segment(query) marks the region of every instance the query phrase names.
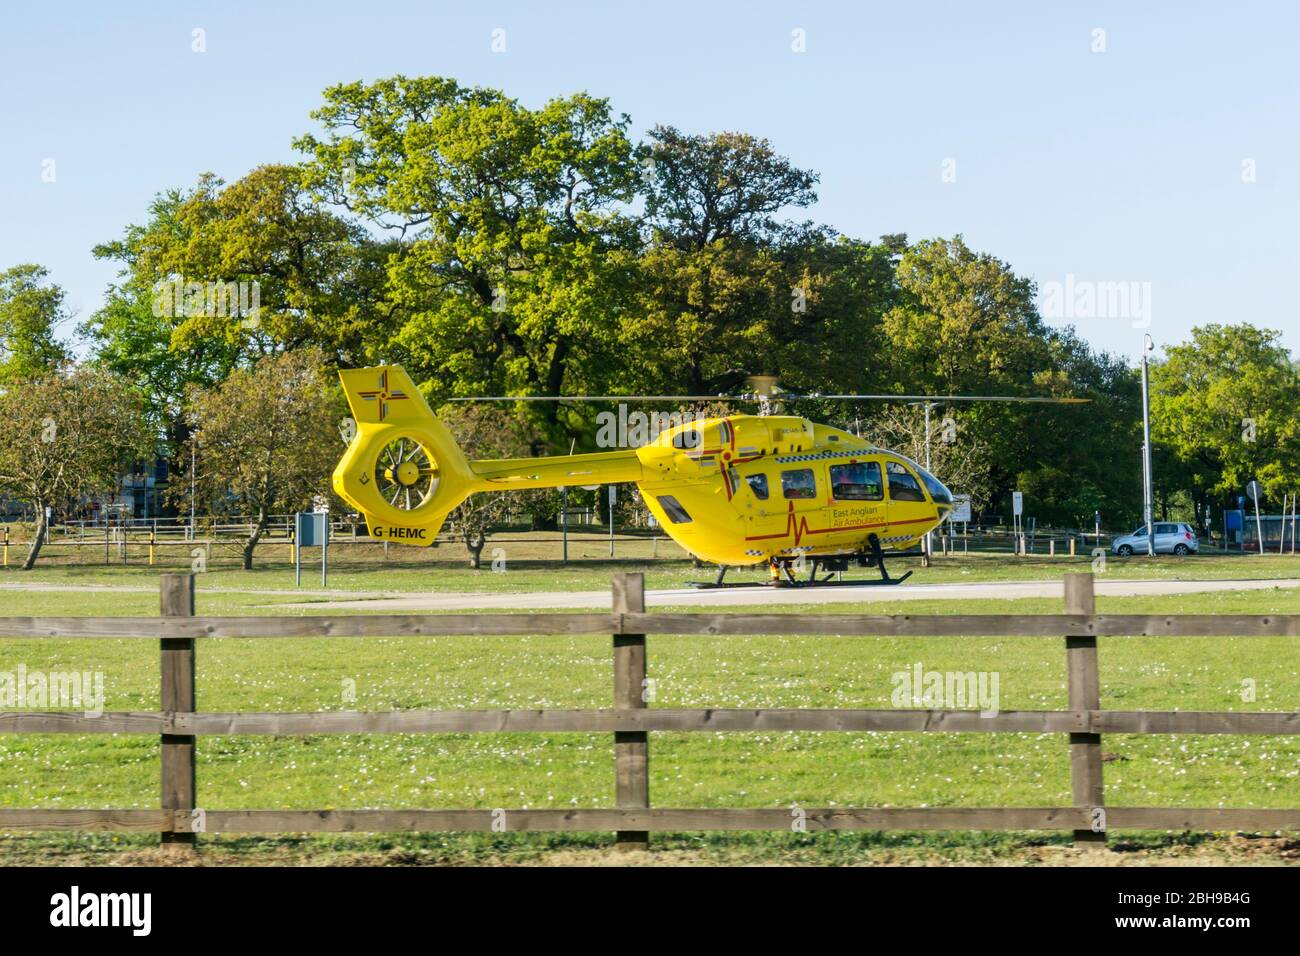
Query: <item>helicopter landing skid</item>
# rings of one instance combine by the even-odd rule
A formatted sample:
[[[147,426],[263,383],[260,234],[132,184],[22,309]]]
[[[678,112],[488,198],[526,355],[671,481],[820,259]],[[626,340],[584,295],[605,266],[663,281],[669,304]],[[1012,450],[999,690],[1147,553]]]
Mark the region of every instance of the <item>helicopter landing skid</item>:
[[[909,571],[899,577],[886,579],[844,580],[837,581],[824,579],[810,580],[799,580],[792,584],[787,581],[780,582],[779,587],[790,588],[845,588],[891,586],[902,584],[913,572]],[[702,581],[684,582],[687,587],[699,590],[730,589],[750,589],[773,588],[773,583],[760,581],[719,583]]]
[[[741,588],[764,587],[773,588],[796,587],[825,587],[894,586],[902,583],[913,574],[911,570],[896,578],[890,576],[885,566],[883,554],[877,540],[872,540],[872,553],[855,556],[860,567],[878,567],[881,577],[877,580],[833,580],[832,575],[848,570],[849,557],[812,558],[809,576],[804,580],[799,580],[793,574],[791,561],[773,561],[774,576],[767,582],[723,583],[728,567],[722,564],[714,582],[688,581],[687,586],[697,589]],[[824,568],[831,573],[819,578],[819,570]]]

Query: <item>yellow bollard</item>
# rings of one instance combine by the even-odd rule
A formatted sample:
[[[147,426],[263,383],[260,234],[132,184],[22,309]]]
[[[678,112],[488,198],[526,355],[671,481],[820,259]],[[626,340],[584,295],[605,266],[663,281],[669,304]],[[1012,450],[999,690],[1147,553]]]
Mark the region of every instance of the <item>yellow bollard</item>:
[[[156,528],[151,529],[148,564],[152,567],[155,563],[155,554],[156,532]]]
[[[3,564],[7,569],[9,562],[9,530],[7,526],[4,530],[3,551]]]

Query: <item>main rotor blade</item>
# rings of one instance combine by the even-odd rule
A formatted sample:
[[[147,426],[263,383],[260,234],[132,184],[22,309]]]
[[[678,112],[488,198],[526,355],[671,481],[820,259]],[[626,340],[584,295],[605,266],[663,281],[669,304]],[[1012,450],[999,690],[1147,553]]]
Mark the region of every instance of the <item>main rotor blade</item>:
[[[1059,398],[1051,397],[943,395],[870,395],[848,394],[802,394],[787,396],[783,394],[772,397],[774,401],[795,400],[860,400],[883,401],[950,402],[1012,402],[1074,404],[1092,403],[1091,399],[1072,397]]]
[[[453,397],[449,401],[468,402],[480,401],[491,402],[551,402],[574,401],[608,401],[612,402],[635,401],[698,401],[737,400],[751,397],[720,394],[714,395],[661,395],[657,396],[639,395],[568,396],[491,396]]]
[[[767,395],[747,393],[731,395],[658,395],[542,396],[490,396],[456,397],[449,400],[459,402],[615,402],[638,401],[648,402],[715,401],[759,401],[765,399],[772,402],[811,400],[906,402],[1009,402],[1063,404],[1080,404],[1091,403],[1092,399],[1069,397],[938,395],[878,394],[831,394],[778,392]]]

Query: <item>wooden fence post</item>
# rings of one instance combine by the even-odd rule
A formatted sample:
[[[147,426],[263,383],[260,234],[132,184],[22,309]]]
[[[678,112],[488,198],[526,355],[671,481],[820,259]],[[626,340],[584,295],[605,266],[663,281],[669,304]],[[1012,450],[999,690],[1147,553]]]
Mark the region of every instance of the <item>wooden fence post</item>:
[[[620,808],[649,808],[649,773],[648,734],[644,731],[615,731],[616,782],[616,805]],[[644,693],[646,674],[646,638],[644,634],[615,634],[613,639],[614,685],[614,705],[616,709],[644,709],[647,705]],[[613,613],[645,613],[644,574],[624,571],[614,575],[613,584]],[[616,831],[616,848],[620,850],[647,850],[649,835],[647,831]]]
[[[1073,831],[1075,845],[1093,845],[1106,843],[1101,738],[1097,733],[1070,733],[1072,799],[1075,806],[1089,808],[1094,814],[1094,829]],[[1096,636],[1066,636],[1069,708],[1074,711],[1094,711],[1100,709],[1100,688]],[[1095,614],[1094,577],[1092,573],[1069,573],[1064,576],[1065,614]]]
[[[166,810],[191,810],[195,808],[196,785],[195,760],[195,737],[190,735],[161,734],[161,807]],[[161,638],[161,711],[166,712],[193,712],[195,708],[195,643],[193,638],[165,638]],[[195,612],[195,575],[187,574],[162,574],[161,589],[161,613],[164,617],[193,616]],[[194,852],[196,835],[192,832],[162,832],[161,841],[164,846],[182,852]]]

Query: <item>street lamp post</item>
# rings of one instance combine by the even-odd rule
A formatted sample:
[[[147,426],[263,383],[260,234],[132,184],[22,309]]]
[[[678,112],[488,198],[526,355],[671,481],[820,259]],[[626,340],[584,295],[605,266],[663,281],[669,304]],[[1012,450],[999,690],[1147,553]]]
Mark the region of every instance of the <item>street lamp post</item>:
[[[191,436],[191,485],[190,534],[190,539],[194,540],[196,536],[195,531],[196,503],[196,440],[193,434]]]
[[[1144,344],[1142,354],[1142,402],[1143,424],[1143,510],[1146,533],[1148,556],[1154,556],[1153,525],[1153,476],[1151,458],[1150,407],[1149,402],[1149,365],[1148,356],[1155,346],[1150,334],[1144,334]]]
[[[932,471],[931,458],[931,413],[932,403],[927,401],[924,405],[925,413],[925,467],[928,473]],[[927,531],[925,537],[925,564],[928,566],[930,556],[932,552],[932,532]]]
[[[562,563],[567,565],[568,557],[568,542],[567,538],[568,526],[567,516],[568,493],[567,486],[560,486],[559,490],[561,495],[562,558]]]

